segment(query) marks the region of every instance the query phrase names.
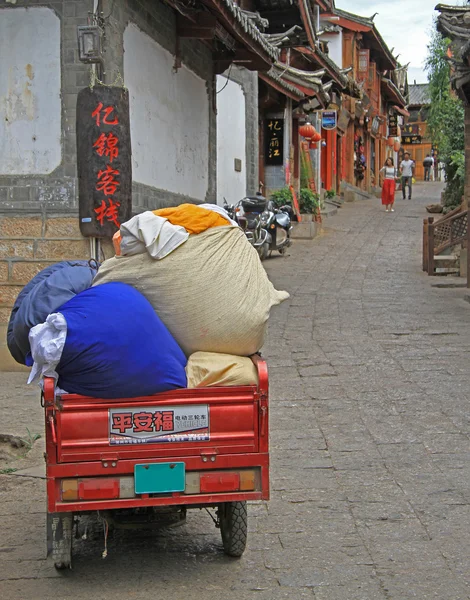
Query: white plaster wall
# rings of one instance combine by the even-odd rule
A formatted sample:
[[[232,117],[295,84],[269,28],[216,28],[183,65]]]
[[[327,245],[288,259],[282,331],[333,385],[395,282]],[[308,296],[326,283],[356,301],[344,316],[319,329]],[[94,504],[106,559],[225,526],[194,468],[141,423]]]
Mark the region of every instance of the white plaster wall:
[[[343,68],[342,39],[342,32],[337,33],[332,33],[324,34],[320,37],[322,41],[328,42],[329,54],[329,58],[335,62],[338,67]]]
[[[60,96],[61,84],[60,61],[60,20],[51,9],[43,7],[0,9],[0,175],[19,175],[48,174],[61,164],[61,100]]]
[[[229,80],[223,76],[217,76],[217,137],[217,203],[222,206],[226,197],[228,204],[233,204],[245,196],[247,192],[246,157],[246,127],[245,96],[241,85]],[[235,159],[241,159],[243,169],[239,172],[235,171],[234,164]]]
[[[130,95],[130,117],[133,160],[133,180],[147,185],[204,200],[208,189],[209,149],[209,102],[206,82],[184,66],[179,69],[177,73],[173,73],[174,57],[135,25],[130,23],[124,33],[124,79]]]

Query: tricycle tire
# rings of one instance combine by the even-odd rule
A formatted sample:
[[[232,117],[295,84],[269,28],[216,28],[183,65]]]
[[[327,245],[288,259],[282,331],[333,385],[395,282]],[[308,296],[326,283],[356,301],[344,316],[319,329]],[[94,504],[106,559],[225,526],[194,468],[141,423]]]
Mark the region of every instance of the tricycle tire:
[[[61,513],[49,514],[48,512],[47,518],[48,540],[48,554],[52,555],[52,559],[57,570],[72,569],[72,551],[73,513]]]
[[[224,552],[226,555],[234,557],[241,557],[246,547],[247,539],[247,506],[246,501],[238,501],[236,502],[227,502],[219,505],[218,513]]]

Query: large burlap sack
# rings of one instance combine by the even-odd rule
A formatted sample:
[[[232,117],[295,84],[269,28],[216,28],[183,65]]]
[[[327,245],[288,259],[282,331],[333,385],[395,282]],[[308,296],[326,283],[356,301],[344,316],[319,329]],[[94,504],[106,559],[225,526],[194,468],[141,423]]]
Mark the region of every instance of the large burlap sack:
[[[190,356],[186,366],[187,384],[187,388],[193,388],[223,386],[246,386],[258,384],[258,372],[251,358],[231,355],[208,352],[197,352]]]
[[[191,235],[187,242],[162,260],[156,262],[147,253],[128,257],[114,257],[103,263],[94,282],[94,286],[114,281],[130,284],[142,293],[150,302],[187,356],[199,351],[223,353],[241,356],[249,356],[259,351],[263,344],[265,329],[271,307],[278,304],[289,297],[289,293],[276,291],[267,276],[256,252],[240,228],[228,226],[210,229],[198,235]]]

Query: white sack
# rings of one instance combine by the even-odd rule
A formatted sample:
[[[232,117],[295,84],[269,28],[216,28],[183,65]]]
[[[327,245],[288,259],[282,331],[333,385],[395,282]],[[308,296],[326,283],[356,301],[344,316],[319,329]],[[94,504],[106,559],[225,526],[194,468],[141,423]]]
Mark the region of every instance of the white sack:
[[[227,211],[222,207],[218,205],[209,203],[203,203],[205,204],[197,205],[201,208],[203,208],[215,212],[227,220],[230,224],[234,226],[238,226],[237,222],[230,218]]]
[[[65,343],[67,334],[67,323],[64,317],[61,313],[52,313],[47,317],[46,322],[35,326],[30,330],[29,337],[31,352],[34,363],[28,380],[28,384],[38,380],[43,377],[52,377],[57,380],[58,376],[55,369],[60,361]]]
[[[125,223],[121,225],[120,229],[121,237],[121,251],[122,255],[127,256],[139,254],[146,252],[155,259],[159,260],[164,258],[188,239],[189,235],[184,227],[171,224],[167,219],[156,215],[152,211],[147,211],[143,213],[135,216]]]
[[[128,257],[114,257],[104,262],[93,282],[93,286],[115,281],[132,285],[148,299],[187,356],[199,351],[223,353],[241,356],[249,356],[259,351],[263,344],[266,325],[271,308],[289,297],[289,293],[276,291],[268,278],[255,249],[251,246],[242,230],[237,227],[215,227],[197,235],[191,235],[186,243],[161,261],[155,261],[147,254]]]

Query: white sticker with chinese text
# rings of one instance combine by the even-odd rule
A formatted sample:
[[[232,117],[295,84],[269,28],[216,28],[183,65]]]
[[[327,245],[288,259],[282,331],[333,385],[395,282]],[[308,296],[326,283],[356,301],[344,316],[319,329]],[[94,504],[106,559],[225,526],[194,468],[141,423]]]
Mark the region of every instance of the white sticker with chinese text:
[[[139,407],[135,408],[117,408],[109,409],[109,440],[111,445],[139,444],[148,443],[206,441],[210,440],[209,427],[209,412],[208,405],[192,405],[186,406]]]

